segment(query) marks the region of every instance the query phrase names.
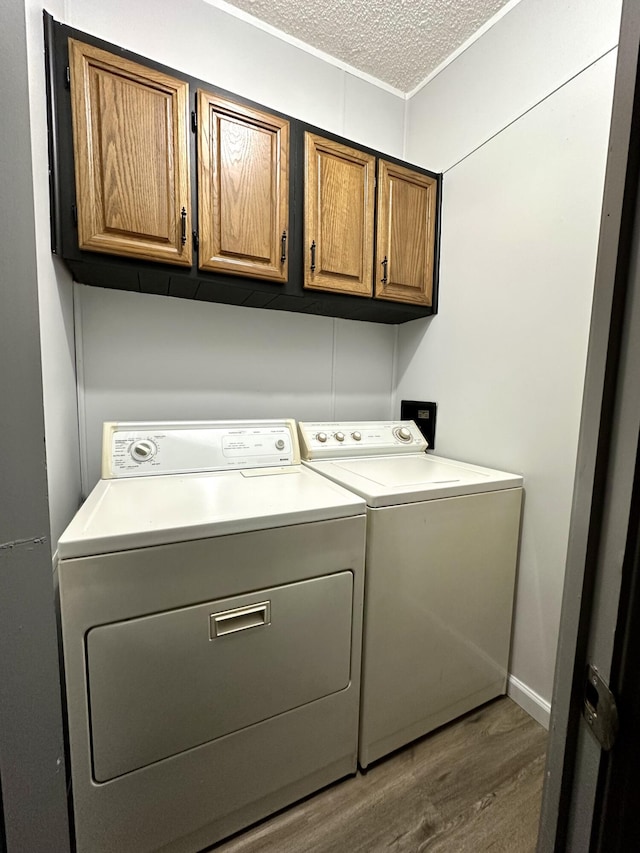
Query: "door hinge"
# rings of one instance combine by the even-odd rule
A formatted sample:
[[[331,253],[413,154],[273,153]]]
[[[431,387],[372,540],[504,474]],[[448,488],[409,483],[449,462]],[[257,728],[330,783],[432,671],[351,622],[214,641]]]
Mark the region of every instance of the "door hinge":
[[[70,71],[70,66],[66,66],[65,73],[65,87],[66,89],[70,89],[71,78]]]
[[[196,133],[198,125],[197,114],[195,110],[194,109],[191,113],[191,128],[193,133]]]
[[[584,689],[582,714],[591,731],[600,744],[602,749],[607,751],[611,749],[615,741],[619,726],[617,706],[614,696],[594,665],[588,665]]]
[[[197,230],[192,232],[193,249],[194,251],[198,251],[199,247],[199,239]]]

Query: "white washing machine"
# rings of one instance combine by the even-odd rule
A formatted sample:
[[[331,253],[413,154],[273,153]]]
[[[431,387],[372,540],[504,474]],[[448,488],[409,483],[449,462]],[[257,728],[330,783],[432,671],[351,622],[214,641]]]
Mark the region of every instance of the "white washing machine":
[[[356,769],[360,675],[366,502],[301,465],[295,422],[277,421],[105,424],[103,444],[103,476],[58,542],[58,573],[75,835],[78,853],[195,852]]]
[[[349,423],[300,423],[301,452],[309,467],[367,500],[367,537],[363,658],[359,760],[361,767],[506,691],[506,686],[522,494],[522,477],[426,454],[426,442],[413,422],[357,422]]]

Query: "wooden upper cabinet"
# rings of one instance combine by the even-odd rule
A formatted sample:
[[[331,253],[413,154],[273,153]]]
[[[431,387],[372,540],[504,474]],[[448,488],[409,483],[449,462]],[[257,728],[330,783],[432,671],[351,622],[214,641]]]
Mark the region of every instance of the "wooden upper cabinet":
[[[288,280],[289,121],[200,90],[198,96],[199,147],[199,268],[280,282]]]
[[[94,251],[191,266],[191,221],[188,134],[186,119],[189,87],[184,82],[84,43],[69,38],[69,47],[79,249]]]
[[[437,182],[435,178],[383,160],[379,160],[378,179],[377,237],[375,279],[375,294],[377,298],[426,306],[432,306],[434,271],[434,258]]]
[[[314,289],[365,296],[371,296],[375,189],[375,157],[353,148],[323,138],[311,133],[305,133],[305,162],[304,287]]]

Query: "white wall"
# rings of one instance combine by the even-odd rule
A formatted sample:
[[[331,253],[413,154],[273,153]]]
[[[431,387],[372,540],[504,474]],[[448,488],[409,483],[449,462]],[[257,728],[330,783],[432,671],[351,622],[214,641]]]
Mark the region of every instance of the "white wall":
[[[406,159],[436,171],[445,171],[537,104],[617,44],[621,4],[621,0],[522,0],[489,30],[413,97],[409,100]]]
[[[401,156],[403,141],[404,100],[200,0],[183,0],[179,3],[163,0],[65,0],[65,23],[101,38],[270,107],[362,143],[367,143],[392,155]]]
[[[396,327],[205,303],[76,286],[75,297],[77,355],[80,367],[79,421],[82,491],[86,494],[99,476],[99,449],[102,420],[287,416],[297,418],[389,418],[396,337]],[[166,0],[63,0],[54,15],[64,23],[270,107],[396,156],[402,156],[404,133],[404,100],[199,0],[177,3]],[[45,382],[51,403],[52,427],[47,430],[48,455],[56,469],[70,471],[67,491],[52,489],[51,504],[57,533],[70,518],[80,497],[66,429],[68,420],[76,420],[75,403],[69,399],[64,349],[73,362],[72,293],[65,270],[56,267],[57,279],[52,277],[47,230],[38,236],[42,260],[42,307],[49,317],[51,349],[60,349],[46,371]],[[34,96],[34,133],[40,140],[44,103]],[[33,75],[42,87],[41,56],[34,57]],[[46,175],[42,168],[36,192],[46,197]]]
[[[78,349],[82,402],[81,434],[86,453],[84,461],[87,474],[85,488],[91,488],[99,477],[101,426],[105,420],[254,418],[259,417],[290,417],[305,420],[388,417],[393,375],[392,358],[396,330],[389,326],[224,305],[178,300],[159,296],[105,290],[77,285],[80,315]]]
[[[439,315],[400,327],[396,397],[438,400],[437,453],[524,474],[526,488],[511,664],[514,694],[544,721],[551,695],[568,532],[615,64],[615,39],[620,3],[554,3],[549,0],[524,0],[414,98],[408,109],[407,157],[438,155],[444,168]]]

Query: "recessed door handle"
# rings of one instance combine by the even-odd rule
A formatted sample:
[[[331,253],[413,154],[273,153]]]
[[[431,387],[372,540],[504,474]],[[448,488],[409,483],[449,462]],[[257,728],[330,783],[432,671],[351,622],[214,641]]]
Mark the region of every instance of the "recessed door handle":
[[[217,613],[210,614],[210,639],[213,640],[222,636],[270,624],[270,601],[267,601]]]

